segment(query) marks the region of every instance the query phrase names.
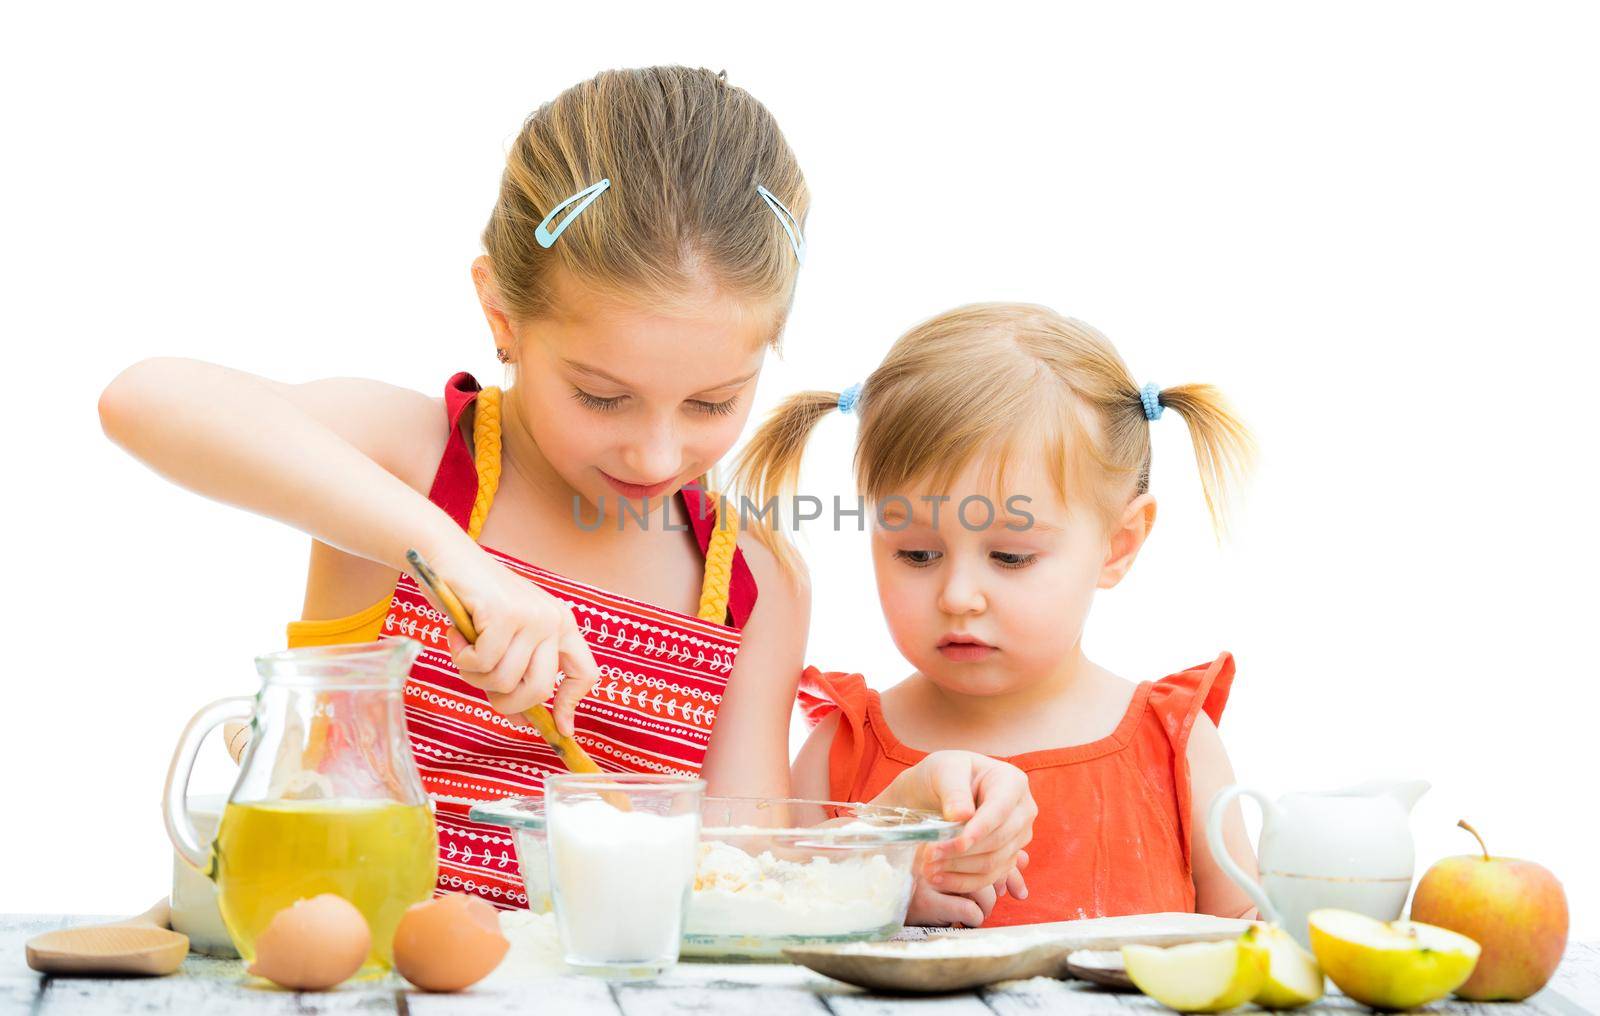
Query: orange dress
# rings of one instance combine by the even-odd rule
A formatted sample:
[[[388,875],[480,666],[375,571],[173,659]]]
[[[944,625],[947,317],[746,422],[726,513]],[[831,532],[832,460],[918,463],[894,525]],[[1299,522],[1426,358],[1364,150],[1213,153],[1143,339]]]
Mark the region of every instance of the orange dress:
[[[1094,742],[1025,753],[1004,759],[1026,772],[1038,809],[1027,872],[1028,899],[1001,898],[985,927],[1157,912],[1193,912],[1195,904],[1190,847],[1191,793],[1186,751],[1189,734],[1201,711],[1219,722],[1235,674],[1232,654],[1223,651],[1215,660],[1138,686],[1125,715],[1111,734]],[[800,705],[812,726],[837,711],[842,716],[829,755],[830,796],[840,801],[868,801],[928,754],[899,742],[885,721],[878,693],[868,688],[862,676],[806,668],[801,682]]]

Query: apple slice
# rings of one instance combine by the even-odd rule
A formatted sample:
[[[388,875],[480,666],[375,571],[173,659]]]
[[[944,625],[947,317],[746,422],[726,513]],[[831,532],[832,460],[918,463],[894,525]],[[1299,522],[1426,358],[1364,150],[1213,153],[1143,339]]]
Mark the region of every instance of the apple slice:
[[[1422,1006],[1447,996],[1470,976],[1480,954],[1480,946],[1470,938],[1432,925],[1408,921],[1381,922],[1361,914],[1337,909],[1317,909],[1308,916],[1312,948],[1324,971],[1344,993],[1359,1002],[1379,1009],[1404,1010]]]
[[[1268,974],[1268,952],[1262,945],[1241,939],[1231,941],[1183,944],[1167,948],[1139,945],[1123,946],[1122,953],[1126,970],[1130,978],[1142,992],[1164,1005],[1181,1012],[1206,1013],[1222,1012],[1250,1001],[1262,988]]]
[[[1245,931],[1242,938],[1265,947],[1269,955],[1269,968],[1266,981],[1251,1001],[1263,1008],[1277,1010],[1298,1008],[1316,1001],[1324,994],[1324,977],[1317,960],[1283,929],[1272,925],[1255,925]]]

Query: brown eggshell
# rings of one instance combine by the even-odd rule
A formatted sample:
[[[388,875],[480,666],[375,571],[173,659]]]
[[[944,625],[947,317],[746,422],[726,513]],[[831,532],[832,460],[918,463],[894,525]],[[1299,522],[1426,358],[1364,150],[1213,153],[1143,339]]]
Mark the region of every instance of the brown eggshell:
[[[334,987],[356,973],[363,965],[369,953],[371,942],[370,928],[358,909],[342,897],[332,894],[325,894],[309,899],[303,899],[276,913],[256,941],[256,960],[247,970],[251,974],[265,978],[283,987],[297,990],[318,991]]]
[[[412,984],[429,992],[450,992],[462,990],[485,977],[497,967],[510,947],[510,943],[501,932],[496,909],[481,898],[459,894],[447,895],[410,906],[396,928],[393,950],[395,969]]]

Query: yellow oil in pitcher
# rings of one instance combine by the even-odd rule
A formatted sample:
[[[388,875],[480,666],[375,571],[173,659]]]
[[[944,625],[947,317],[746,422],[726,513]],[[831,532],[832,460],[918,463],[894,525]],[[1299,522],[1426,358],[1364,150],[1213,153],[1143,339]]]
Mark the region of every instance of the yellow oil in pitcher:
[[[367,919],[372,941],[367,967],[391,967],[394,928],[408,906],[431,897],[436,881],[437,841],[433,815],[427,805],[407,805],[389,801],[277,801],[226,805],[216,839],[215,858],[220,910],[233,939],[246,964],[255,961],[255,941],[277,912],[301,899],[332,892],[351,902]]]

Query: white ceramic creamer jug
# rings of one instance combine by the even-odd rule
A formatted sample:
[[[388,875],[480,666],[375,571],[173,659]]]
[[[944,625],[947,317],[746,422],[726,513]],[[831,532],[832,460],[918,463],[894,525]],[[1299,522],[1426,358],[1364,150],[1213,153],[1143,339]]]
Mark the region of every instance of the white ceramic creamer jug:
[[[1287,794],[1275,802],[1255,790],[1236,785],[1225,788],[1212,803],[1207,822],[1207,843],[1222,869],[1249,894],[1264,920],[1276,922],[1309,948],[1308,913],[1320,907],[1339,907],[1386,921],[1399,918],[1411,887],[1414,869],[1414,845],[1409,826],[1409,811],[1430,786],[1426,781],[1371,782],[1339,791]],[[1221,824],[1229,803],[1244,794],[1259,802],[1263,815],[1258,855],[1260,882],[1251,879],[1225,850]]]

